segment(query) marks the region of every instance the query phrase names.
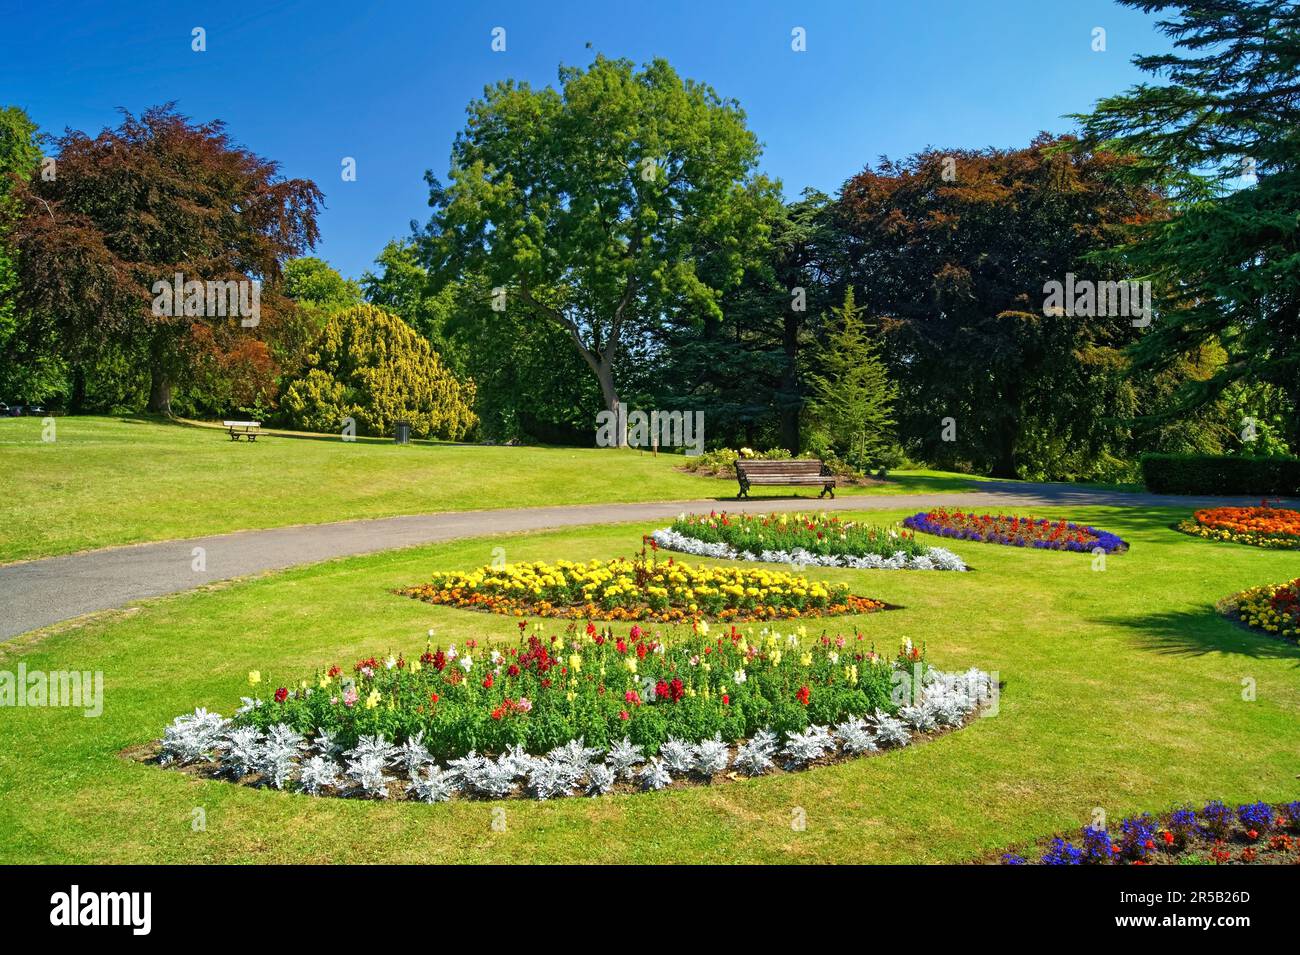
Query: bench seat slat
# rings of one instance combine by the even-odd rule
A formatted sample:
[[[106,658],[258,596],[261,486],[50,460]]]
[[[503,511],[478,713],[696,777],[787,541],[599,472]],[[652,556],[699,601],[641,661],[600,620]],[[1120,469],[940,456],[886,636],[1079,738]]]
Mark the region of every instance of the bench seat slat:
[[[767,460],[741,460],[736,462],[737,477],[741,487],[738,497],[746,496],[749,487],[754,485],[771,486],[823,486],[822,495],[829,493],[834,497],[833,488],[840,483],[838,477],[827,473],[823,462],[817,459],[771,459]]]

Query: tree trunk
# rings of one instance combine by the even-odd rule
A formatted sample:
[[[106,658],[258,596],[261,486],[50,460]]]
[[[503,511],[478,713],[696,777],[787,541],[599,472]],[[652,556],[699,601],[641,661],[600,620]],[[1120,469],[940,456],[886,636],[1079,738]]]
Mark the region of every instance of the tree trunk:
[[[151,368],[151,379],[148,409],[151,413],[171,414],[170,404],[172,385],[162,368],[156,362]]]
[[[784,319],[783,340],[786,363],[782,384],[787,403],[780,410],[779,426],[781,443],[792,455],[798,457],[801,439],[799,418],[800,408],[795,401],[798,391],[797,368],[800,318],[793,314],[787,314]]]
[[[999,437],[998,447],[991,477],[1006,479],[1016,479],[1018,475],[1015,463],[1016,441],[1016,434],[1013,421],[1012,427],[1003,429]]]
[[[613,412],[617,423],[616,432],[616,447],[626,447],[626,438],[625,421],[621,421],[618,417],[620,403],[613,377],[612,363],[607,355],[601,355],[599,360],[591,363],[599,381],[606,410]]]
[[[82,365],[78,364],[72,368],[72,387],[69,402],[69,412],[75,415],[84,414],[86,407],[86,379],[85,370]]]

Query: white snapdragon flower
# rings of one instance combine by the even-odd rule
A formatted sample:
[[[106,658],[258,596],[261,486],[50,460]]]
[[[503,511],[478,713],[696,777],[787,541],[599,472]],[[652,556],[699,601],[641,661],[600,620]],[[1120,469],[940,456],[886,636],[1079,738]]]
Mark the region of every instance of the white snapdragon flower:
[[[467,673],[471,671],[473,664],[472,656],[466,655],[461,657],[459,662],[461,666]]]
[[[738,669],[733,674],[733,681],[738,684],[743,684],[747,679],[747,675],[744,669]]]

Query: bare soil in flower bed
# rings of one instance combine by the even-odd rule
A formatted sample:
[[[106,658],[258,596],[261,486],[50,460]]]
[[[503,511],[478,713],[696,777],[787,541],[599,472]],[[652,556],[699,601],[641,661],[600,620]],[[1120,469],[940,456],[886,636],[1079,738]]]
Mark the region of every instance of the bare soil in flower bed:
[[[819,758],[797,768],[786,769],[778,760],[760,776],[751,776],[731,769],[708,778],[696,773],[689,777],[677,777],[657,792],[662,792],[704,786],[715,786],[737,781],[763,779],[802,773],[810,769],[833,766],[852,761],[883,756],[901,747],[893,747],[868,753],[849,755],[841,752]],[[261,774],[253,773],[236,780],[220,772],[220,765],[216,761],[164,766],[160,761],[161,746],[158,740],[125,748],[118,754],[128,760],[184,773],[193,777],[257,788],[273,789]],[[982,715],[988,707],[981,707],[961,726],[941,727],[929,732],[914,732],[909,747],[927,743],[960,730]],[[420,803],[406,792],[404,779],[396,779],[388,787],[388,801]],[[632,781],[619,780],[605,795],[644,794],[645,788]],[[458,791],[451,798],[459,801],[482,802],[503,801],[492,797]],[[339,792],[333,798],[350,798],[379,801],[358,793]],[[516,794],[505,799],[530,799],[527,795]],[[566,798],[592,798],[576,793]]]

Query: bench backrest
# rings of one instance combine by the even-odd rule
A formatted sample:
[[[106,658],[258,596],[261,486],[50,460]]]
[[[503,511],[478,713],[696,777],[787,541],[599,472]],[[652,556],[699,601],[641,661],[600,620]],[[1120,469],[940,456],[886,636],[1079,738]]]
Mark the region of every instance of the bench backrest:
[[[776,475],[821,475],[822,463],[819,459],[787,459],[785,460],[737,460],[736,467],[748,477]]]
[[[249,428],[260,428],[260,422],[240,421],[223,421],[222,423],[223,427],[232,428],[230,427]]]

